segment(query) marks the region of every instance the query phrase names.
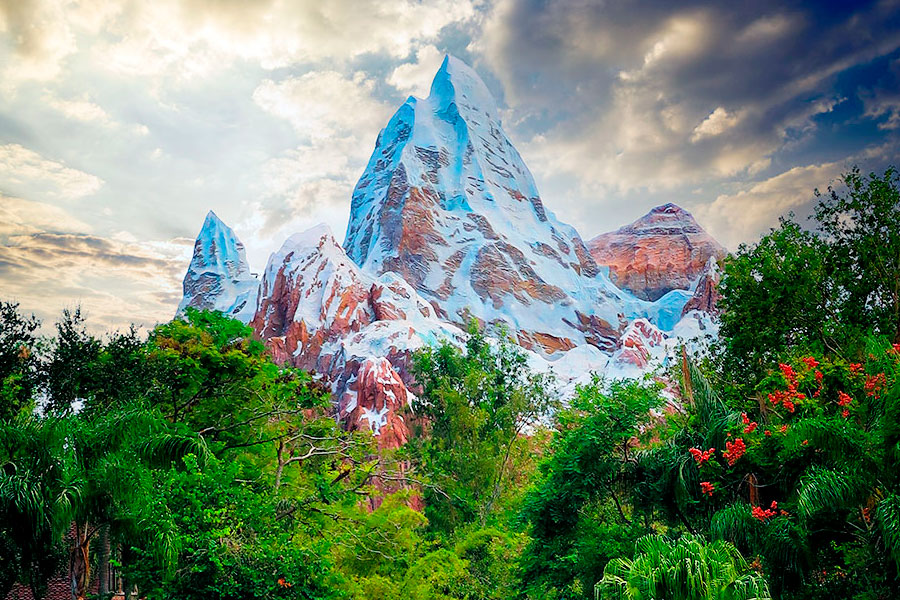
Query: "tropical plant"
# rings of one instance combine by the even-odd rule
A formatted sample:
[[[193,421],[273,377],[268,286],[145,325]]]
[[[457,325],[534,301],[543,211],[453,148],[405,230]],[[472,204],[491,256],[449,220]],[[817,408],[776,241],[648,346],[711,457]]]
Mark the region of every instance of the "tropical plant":
[[[596,585],[596,600],[653,600],[657,599],[676,600],[762,600],[770,598],[765,578],[751,570],[736,548],[728,542],[718,541],[706,542],[702,537],[686,534],[673,541],[665,536],[647,535],[636,541],[634,559],[620,558],[611,560],[605,568],[602,580]]]

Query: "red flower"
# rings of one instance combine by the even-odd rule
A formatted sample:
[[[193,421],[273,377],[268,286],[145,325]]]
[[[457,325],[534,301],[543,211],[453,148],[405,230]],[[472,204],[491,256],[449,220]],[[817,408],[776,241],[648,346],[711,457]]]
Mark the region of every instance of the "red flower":
[[[709,460],[712,456],[716,449],[712,448],[705,451],[703,451],[698,448],[690,448],[689,451],[694,458],[698,466],[701,466]]]
[[[764,522],[768,519],[777,515],[777,502],[773,501],[770,508],[764,509],[758,506],[753,506],[751,512],[752,516],[762,522]],[[784,514],[784,511],[780,511]]]
[[[803,440],[803,442],[801,444],[804,446],[808,445],[808,440]]]
[[[849,366],[850,373],[853,375],[857,375],[863,373],[863,365],[860,363],[850,363]]]
[[[880,393],[886,383],[886,377],[884,372],[874,375],[867,375],[864,385],[867,396],[873,397],[877,399],[880,398]]]
[[[707,481],[705,481],[700,483],[701,489],[701,493],[705,494],[710,497],[712,497],[715,488],[713,484]]]
[[[839,398],[837,404],[840,406],[845,407],[849,405],[852,401],[852,397],[845,393],[846,392],[841,391],[838,395]]]
[[[723,456],[727,461],[729,466],[733,466],[743,455],[746,451],[746,446],[742,438],[737,438],[734,442],[726,441],[726,451],[723,452]]]
[[[780,363],[779,367],[782,373],[789,383],[795,383],[797,375],[792,366],[784,363]]]
[[[764,431],[764,435],[767,437],[770,437],[772,434],[772,432],[768,429]]]
[[[813,369],[819,365],[819,362],[814,358],[810,356],[810,357],[801,358],[801,360],[809,369]]]
[[[757,428],[758,424],[755,422],[751,422],[747,414],[748,413],[742,413],[742,421],[746,426],[744,429],[744,433],[751,433]]]
[[[783,424],[780,429],[781,434],[782,433],[786,433],[788,428],[788,426],[787,424]]]
[[[821,385],[821,384],[823,380],[823,375],[821,371],[817,370],[816,369],[814,376],[817,383]]]
[[[845,419],[849,417],[849,410],[847,409],[843,409],[841,415],[842,413],[842,417],[845,418]]]

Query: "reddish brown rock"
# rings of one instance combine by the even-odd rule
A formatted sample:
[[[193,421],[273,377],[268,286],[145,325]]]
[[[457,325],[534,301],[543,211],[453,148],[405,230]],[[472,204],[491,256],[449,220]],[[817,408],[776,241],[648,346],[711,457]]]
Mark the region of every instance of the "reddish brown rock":
[[[672,289],[689,289],[704,269],[711,257],[721,261],[727,251],[699,225],[687,211],[671,203],[654,208],[645,216],[619,230],[598,236],[588,242],[588,247],[597,264],[609,266],[611,280],[619,286],[646,300],[657,300]]]
[[[370,430],[376,438],[380,449],[397,449],[409,440],[409,428],[403,416],[414,398],[387,358],[370,358],[362,361],[339,401],[339,418],[349,430]]]
[[[649,364],[650,360],[657,350],[661,348],[666,338],[665,334],[645,319],[638,319],[630,325],[619,341],[619,349],[615,356],[616,363],[629,364],[641,369],[646,368]]]
[[[692,296],[685,305],[682,312],[682,316],[693,310],[701,311],[712,314],[718,314],[719,310],[717,305],[720,298],[720,294],[718,288],[721,276],[715,257],[711,257],[706,268],[700,276],[697,282],[694,292]]]

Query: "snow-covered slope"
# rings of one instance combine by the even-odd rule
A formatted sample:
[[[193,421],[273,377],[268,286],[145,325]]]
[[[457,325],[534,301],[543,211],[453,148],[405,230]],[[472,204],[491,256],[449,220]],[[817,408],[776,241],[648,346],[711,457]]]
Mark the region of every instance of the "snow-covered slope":
[[[668,298],[665,308],[654,306],[616,288],[598,268],[575,229],[559,220],[544,206],[530,172],[504,132],[493,97],[475,72],[459,60],[448,56],[435,76],[427,99],[409,98],[382,131],[366,169],[353,192],[351,215],[344,244],[348,256],[369,273],[396,272],[433,304],[440,317],[462,326],[473,317],[490,325],[502,325],[514,334],[521,345],[548,355],[586,343],[611,350],[628,317],[681,314],[675,298]],[[667,316],[666,326],[675,323]]]
[[[247,323],[252,317],[256,307],[258,282],[255,276],[251,274],[244,247],[231,228],[224,224],[213,211],[208,212],[194,246],[193,256],[183,282],[183,298],[177,310],[177,315],[181,315],[189,307],[205,310],[217,310]]]

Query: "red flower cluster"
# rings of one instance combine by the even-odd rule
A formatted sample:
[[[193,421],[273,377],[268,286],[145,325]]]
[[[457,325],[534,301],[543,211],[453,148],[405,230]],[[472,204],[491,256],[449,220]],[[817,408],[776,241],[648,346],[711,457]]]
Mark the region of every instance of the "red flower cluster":
[[[817,386],[817,388],[813,394],[813,397],[819,397],[823,388],[823,373],[817,369],[814,374],[815,379]]]
[[[814,369],[820,364],[815,358],[810,356],[811,357],[806,357],[800,359],[809,369]]]
[[[752,507],[751,513],[753,517],[763,522],[770,518],[775,517],[778,513],[777,502],[773,501],[769,509],[764,509],[759,506]]]
[[[772,432],[768,429],[764,431],[764,435],[767,437],[770,437],[772,434]]]
[[[277,581],[278,585],[283,588],[288,588],[292,587],[292,583],[288,582],[284,577],[280,577]]]
[[[742,413],[742,418],[744,425],[745,423],[744,433],[752,433],[758,427],[758,423],[754,421],[751,422],[747,414],[748,413]]]
[[[780,431],[782,434],[786,433],[788,429],[788,425],[787,424],[783,424],[780,429]]]
[[[837,403],[839,406],[846,407],[852,402],[852,398],[847,394],[841,390],[838,395],[839,398]]]
[[[727,461],[729,466],[733,466],[744,454],[746,451],[746,446],[742,438],[737,438],[734,442],[726,441],[726,451],[723,452],[723,456]]]
[[[845,417],[845,419],[849,417],[849,410],[847,409],[843,409],[841,414],[844,419]]]
[[[900,343],[894,343],[890,349],[887,352],[899,355],[900,355]]]
[[[704,482],[700,482],[701,489],[701,493],[702,493],[710,497],[712,497],[715,488],[713,484],[707,481],[702,481]]]
[[[793,413],[795,410],[795,400],[802,400],[806,398],[805,394],[798,392],[797,372],[790,365],[780,362],[779,367],[787,382],[787,390],[778,390],[772,393],[768,394],[768,398],[773,405],[781,404],[789,412]],[[814,359],[808,356],[808,359],[818,364]]]
[[[864,373],[863,365],[860,363],[850,363],[849,368],[851,375],[858,375]]]
[[[867,396],[873,397],[877,399],[880,398],[880,393],[886,383],[886,376],[883,372],[876,375],[867,375],[864,386]]]
[[[797,376],[792,366],[784,363],[779,363],[779,367],[782,372],[788,383],[796,383]]]
[[[706,462],[712,457],[715,450],[713,447],[705,451],[703,451],[698,448],[690,448],[689,451],[694,458],[698,466],[702,466]]]

